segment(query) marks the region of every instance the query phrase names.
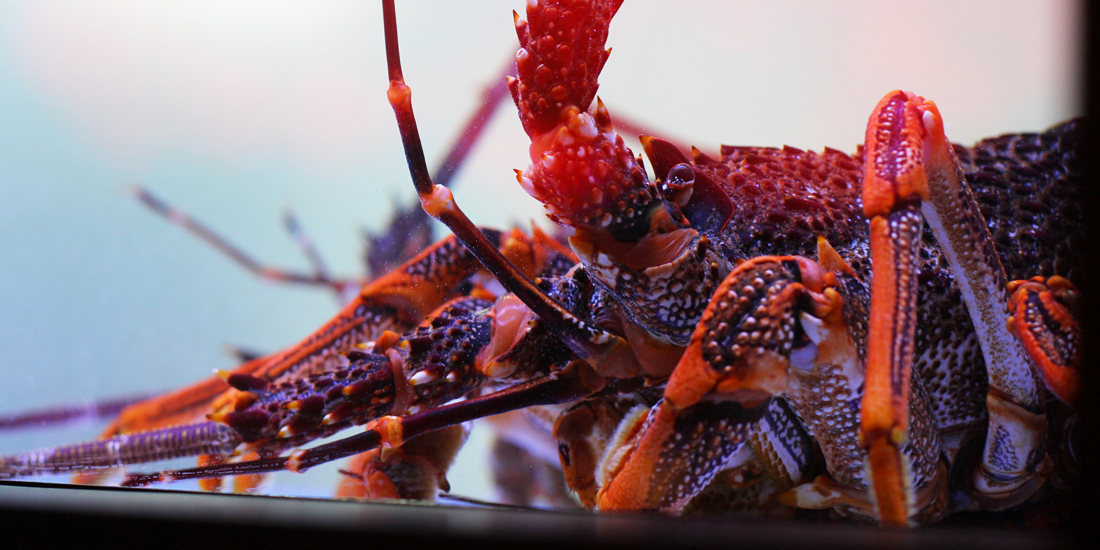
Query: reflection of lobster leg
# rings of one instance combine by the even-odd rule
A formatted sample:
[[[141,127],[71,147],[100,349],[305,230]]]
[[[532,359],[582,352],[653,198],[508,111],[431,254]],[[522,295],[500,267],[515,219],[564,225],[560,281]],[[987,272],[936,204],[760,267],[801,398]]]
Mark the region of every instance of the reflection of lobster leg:
[[[466,439],[468,430],[461,425],[455,425],[412,438],[399,447],[393,449],[385,448],[375,449],[355,456],[341,472],[345,474],[341,479],[335,496],[341,498],[392,499],[434,501],[439,491],[449,491],[446,473]]]

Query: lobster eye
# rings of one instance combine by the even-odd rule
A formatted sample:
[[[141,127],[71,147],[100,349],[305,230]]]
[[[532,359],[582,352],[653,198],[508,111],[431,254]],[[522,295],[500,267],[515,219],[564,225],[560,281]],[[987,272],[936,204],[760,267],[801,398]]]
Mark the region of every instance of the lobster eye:
[[[670,170],[667,179],[670,184],[677,184],[681,186],[687,185],[691,185],[695,179],[694,170],[689,163],[679,163]]]
[[[667,176],[661,186],[661,191],[665,199],[676,204],[681,207],[686,205],[691,197],[695,178],[695,172],[693,167],[687,163],[680,163],[671,168]]]

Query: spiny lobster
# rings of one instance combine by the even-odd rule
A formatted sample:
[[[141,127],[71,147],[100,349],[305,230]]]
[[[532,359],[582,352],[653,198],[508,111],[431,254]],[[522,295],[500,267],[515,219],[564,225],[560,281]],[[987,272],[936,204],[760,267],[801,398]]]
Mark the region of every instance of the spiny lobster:
[[[1072,259],[1058,245],[1052,258],[1039,241],[1070,243],[1074,235],[1037,211],[1073,196],[1075,124],[1065,125],[1040,136],[1001,139],[969,151],[946,144],[936,108],[911,94],[888,94],[872,116],[866,148],[875,154],[809,153],[794,149],[723,148],[721,161],[697,153],[691,163],[672,145],[654,138],[642,140],[658,180],[652,183],[614,134],[607,111],[593,103],[607,25],[619,4],[600,5],[592,18],[532,1],[520,32],[519,80],[510,86],[531,140],[533,167],[518,177],[525,190],[545,202],[552,218],[576,229],[570,241],[585,268],[561,272],[570,253],[545,240],[524,271],[545,277],[533,286],[492,252],[500,245],[514,265],[530,246],[521,236],[492,234],[492,247],[458,213],[445,190],[432,186],[416,157],[419,148],[397,60],[392,13],[386,30],[391,52],[391,94],[424,209],[443,220],[518,299],[505,297],[490,309],[481,288],[404,337],[381,329],[414,324],[447,295],[406,294],[400,271],[373,282],[345,316],[377,324],[338,344],[351,364],[330,355],[320,374],[277,381],[274,362],[226,377],[236,390],[211,417],[236,433],[207,424],[199,449],[223,452],[244,440],[268,454],[301,444],[320,433],[408,409],[407,421],[383,417],[365,439],[396,444],[404,439],[396,427],[412,430],[454,422],[510,407],[593,397],[588,406],[624,413],[612,393],[664,393],[652,412],[631,412],[605,457],[600,492],[586,497],[604,508],[682,508],[729,462],[767,482],[741,485],[765,487],[783,503],[807,507],[837,507],[844,514],[896,523],[938,520],[947,510],[948,474],[983,407],[973,405],[985,392],[982,376],[960,368],[980,361],[949,290],[951,278],[930,233],[921,237],[918,202],[956,193],[905,187],[898,197],[862,195],[872,226],[901,227],[914,255],[881,262],[865,240],[859,193],[874,173],[891,189],[928,176],[929,182],[951,180],[953,155],[958,156],[997,239],[1014,239],[1024,232],[993,207],[1026,190],[1044,197],[1019,204],[1043,225],[1018,255],[1001,258],[1010,268],[1032,268],[1039,259],[1042,275],[1070,274]],[[1009,443],[1030,453],[1022,465],[1003,465],[1005,438],[992,437],[974,483],[992,485],[1016,477],[1008,488],[975,491],[978,504],[1002,508],[1030,498],[1048,473],[1041,434],[1042,389],[1016,393],[995,380],[990,399],[997,429],[1025,441]],[[1070,364],[1078,336],[1061,303],[1073,303],[1073,288],[1061,278],[1020,284],[1044,304],[1016,311],[1017,318],[1042,314],[1068,333],[1042,349]],[[452,276],[447,285],[461,285],[475,265],[448,242],[405,268],[404,273]],[[914,353],[935,348],[936,330],[949,332],[966,352],[921,359],[909,406],[908,364]],[[182,475],[258,471],[288,464],[306,468],[325,453],[306,453]],[[489,381],[535,377],[502,396],[437,408]],[[914,282],[923,281],[920,318],[928,323],[930,306],[951,314],[954,329],[913,323]],[[870,296],[871,262],[877,279],[898,262],[901,284],[895,294]],[[864,360],[870,372],[886,375],[883,397],[875,398],[871,380],[860,412],[854,409]],[[814,444],[806,432],[815,434],[829,473],[810,482]],[[580,36],[562,51],[547,28],[574,29]],[[834,389],[824,408],[804,375]],[[573,462],[582,443],[563,435],[563,461]],[[1003,193],[991,172],[1025,180]],[[312,360],[317,348],[308,343],[284,353]],[[16,471],[45,456],[35,454],[10,461]],[[1071,402],[1073,380],[1051,389]],[[375,343],[362,352],[351,345],[369,338]],[[874,482],[861,470],[866,452]],[[909,315],[883,315],[880,304]],[[955,304],[934,304],[937,291]],[[759,497],[734,490],[733,500]],[[617,173],[617,183],[592,185]],[[590,166],[570,159],[596,156]],[[1058,363],[1051,372],[1076,372]],[[401,365],[410,376],[402,390]]]

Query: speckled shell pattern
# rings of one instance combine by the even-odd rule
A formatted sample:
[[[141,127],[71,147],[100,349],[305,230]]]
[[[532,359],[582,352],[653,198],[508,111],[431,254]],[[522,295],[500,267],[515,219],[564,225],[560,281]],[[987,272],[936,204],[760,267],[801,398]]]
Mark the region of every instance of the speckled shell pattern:
[[[816,235],[824,236],[867,286],[872,282],[867,220],[861,212],[862,148],[852,155],[828,148],[820,153],[792,148],[722,147],[719,160],[697,154],[694,165],[722,187],[734,204],[733,216],[721,234],[708,236],[732,262],[768,254],[816,257]],[[1077,199],[1082,184],[1081,163],[1076,154],[1083,121],[1067,122],[1042,133],[1005,135],[981,141],[972,147],[954,146],[965,176],[986,220],[1009,280],[1060,274],[1072,280],[1080,273],[1081,226],[1082,215]],[[988,386],[985,364],[960,291],[931,230],[925,227],[922,236],[918,282],[918,317],[914,370],[919,387],[915,391],[925,394],[938,431],[953,441],[985,426],[985,402]],[[957,444],[945,448],[949,460],[954,459]],[[866,326],[851,332],[859,340],[866,332]],[[863,477],[855,471],[841,477]],[[857,340],[857,347],[862,351],[866,343]]]

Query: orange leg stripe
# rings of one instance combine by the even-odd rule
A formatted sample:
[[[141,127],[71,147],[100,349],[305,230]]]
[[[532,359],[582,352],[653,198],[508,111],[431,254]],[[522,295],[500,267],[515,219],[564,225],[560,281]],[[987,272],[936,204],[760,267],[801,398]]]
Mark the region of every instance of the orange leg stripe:
[[[900,437],[907,427],[909,380],[913,355],[913,344],[915,325],[916,294],[915,290],[916,260],[915,246],[919,243],[921,220],[919,211],[914,207],[892,214],[888,219],[877,215],[871,222],[872,263],[875,275],[872,291],[871,314],[867,347],[867,370],[861,411],[863,437],[870,437],[876,433],[889,433],[893,437]]]
[[[907,525],[907,514],[903,492],[899,488],[903,487],[904,483],[899,451],[892,443],[882,437],[871,442],[868,456],[872,472],[873,489],[882,524],[888,526],[903,527]]]
[[[208,492],[216,492],[220,490],[222,486],[222,478],[205,478],[197,480],[200,490]],[[211,455],[206,454],[198,456],[197,465],[201,467],[212,465],[220,465],[225,463],[225,458],[221,455]]]
[[[906,484],[901,466],[900,448],[905,440],[908,423],[908,401],[916,322],[916,265],[923,221],[918,204],[909,202],[887,216],[875,216],[871,221],[871,244],[874,275],[867,352],[867,368],[861,412],[861,435],[864,448],[868,450],[873,487],[883,525],[906,526]]]

